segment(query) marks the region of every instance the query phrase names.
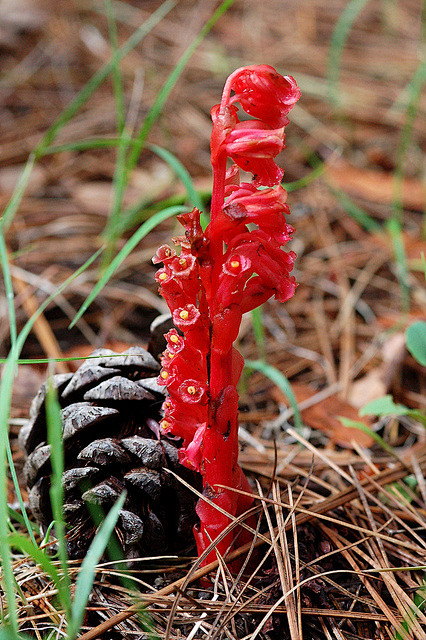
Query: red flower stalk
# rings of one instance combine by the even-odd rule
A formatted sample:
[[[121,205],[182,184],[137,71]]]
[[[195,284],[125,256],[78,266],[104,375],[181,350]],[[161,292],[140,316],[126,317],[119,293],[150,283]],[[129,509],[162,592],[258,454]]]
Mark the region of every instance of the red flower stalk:
[[[273,296],[282,303],[294,294],[296,283],[290,274],[295,256],[293,252],[286,253],[281,247],[290,239],[293,229],[284,221],[288,210],[285,191],[279,184],[284,173],[273,160],[284,147],[284,132],[288,113],[301,95],[293,77],[283,77],[267,64],[237,69],[227,80],[220,103],[212,109],[211,157],[214,175],[210,223],[203,233],[200,223],[200,213],[197,209],[177,217],[185,229],[185,236],[174,238],[175,245],[180,246],[180,253],[166,245],[161,246],[153,259],[154,263],[164,263],[155,276],[161,292],[170,308],[175,326],[166,336],[168,346],[163,355],[159,382],[167,386],[169,397],[165,402],[162,429],[183,439],[179,454],[182,464],[199,471],[204,479],[204,495],[210,502],[201,499],[196,508],[201,523],[194,531],[199,554],[229,526],[230,516],[239,516],[253,504],[250,487],[238,463],[238,394],[236,388],[244,363],[242,356],[232,347],[239,330],[242,314],[255,308]],[[232,547],[235,535],[230,533],[216,545],[219,553],[224,554]],[[239,168],[254,174],[251,183],[240,182]],[[257,119],[239,121],[236,103],[249,115]],[[247,531],[240,531],[239,543],[248,539]],[[235,163],[227,169],[228,157]],[[213,552],[205,562],[216,558]],[[250,230],[249,225],[256,225],[258,229]]]

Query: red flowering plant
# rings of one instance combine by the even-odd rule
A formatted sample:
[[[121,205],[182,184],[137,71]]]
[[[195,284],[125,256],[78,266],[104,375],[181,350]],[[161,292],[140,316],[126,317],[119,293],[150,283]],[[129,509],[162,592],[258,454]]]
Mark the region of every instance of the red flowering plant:
[[[296,283],[291,275],[295,254],[282,249],[294,230],[284,221],[288,210],[285,191],[280,184],[284,173],[273,160],[284,149],[284,130],[288,122],[287,115],[301,94],[293,77],[282,77],[269,65],[257,65],[238,69],[229,76],[224,87],[221,103],[212,108],[211,159],[214,177],[211,208],[211,221],[204,232],[200,224],[200,213],[197,209],[178,216],[186,235],[172,239],[180,251],[163,244],[158,250],[152,262],[164,264],[155,274],[161,293],[170,308],[175,326],[166,336],[167,348],[162,356],[159,380],[168,390],[161,429],[181,438],[180,460],[185,466],[199,471],[203,477],[205,499],[200,499],[196,510],[201,522],[194,530],[199,555],[229,526],[231,517],[239,516],[252,506],[253,500],[249,484],[238,464],[238,395],[236,387],[245,362],[232,345],[238,334],[242,315],[264,303],[272,296],[282,303],[294,294]],[[235,535],[232,531],[217,543],[217,551],[223,554],[232,547]],[[253,174],[251,182],[240,182],[240,169]],[[253,119],[239,120],[236,103]],[[241,532],[240,542],[247,539],[247,533]],[[215,558],[213,551],[205,561]],[[228,169],[228,157],[234,162]]]

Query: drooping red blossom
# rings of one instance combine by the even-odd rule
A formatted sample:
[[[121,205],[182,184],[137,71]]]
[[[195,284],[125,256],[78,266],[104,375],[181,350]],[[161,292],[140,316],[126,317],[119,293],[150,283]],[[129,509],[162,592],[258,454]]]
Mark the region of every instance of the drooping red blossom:
[[[238,335],[242,315],[267,301],[272,296],[282,303],[294,294],[296,282],[290,274],[296,254],[282,250],[294,231],[284,219],[289,210],[286,201],[287,194],[280,184],[284,172],[273,161],[285,146],[284,128],[288,123],[287,115],[301,95],[294,78],[282,76],[267,64],[236,69],[227,80],[220,104],[212,108],[211,158],[214,176],[211,209],[211,221],[205,231],[201,228],[199,211],[195,209],[178,217],[186,234],[173,239],[180,252],[166,245],[160,246],[153,259],[154,264],[163,263],[155,277],[170,309],[175,327],[166,335],[167,347],[161,358],[162,369],[157,381],[167,387],[169,396],[163,405],[164,418],[161,424],[163,431],[183,438],[179,456],[182,464],[199,471],[203,477],[205,498],[196,505],[200,523],[194,533],[200,555],[224,530],[232,517],[241,515],[252,506],[251,487],[238,464],[238,394],[236,389],[245,361],[232,345]],[[251,538],[245,529],[236,529],[217,544],[218,553],[224,554],[232,547],[238,534],[239,544]],[[240,168],[252,174],[252,182],[240,181]],[[252,119],[240,121],[237,103]],[[216,558],[213,551],[204,562]],[[227,167],[228,158],[234,163]]]

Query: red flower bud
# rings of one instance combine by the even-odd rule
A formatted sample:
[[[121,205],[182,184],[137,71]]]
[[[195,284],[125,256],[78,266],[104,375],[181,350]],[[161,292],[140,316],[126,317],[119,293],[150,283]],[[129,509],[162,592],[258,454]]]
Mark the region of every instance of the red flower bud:
[[[293,77],[279,75],[274,68],[268,65],[254,65],[234,72],[231,87],[236,93],[231,102],[239,102],[246,113],[265,122],[272,127],[285,126],[288,122],[287,115],[300,97],[300,91]]]
[[[270,129],[263,123],[259,121],[246,121],[237,124],[227,137],[225,143],[227,153],[240,168],[254,174],[253,184],[258,185],[272,186],[281,181],[284,173],[282,169],[273,162],[273,158],[281,152],[284,147],[284,128]]]

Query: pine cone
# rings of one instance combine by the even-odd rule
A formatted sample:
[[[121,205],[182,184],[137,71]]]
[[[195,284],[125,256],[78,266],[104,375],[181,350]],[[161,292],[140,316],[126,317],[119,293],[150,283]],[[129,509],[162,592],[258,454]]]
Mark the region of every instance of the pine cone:
[[[65,470],[63,477],[65,518],[68,526],[69,557],[76,558],[84,555],[97,530],[86,503],[98,504],[105,513],[125,489],[128,494],[116,526],[116,533],[126,559],[182,551],[193,539],[192,528],[197,518],[195,512],[196,495],[164,469],[169,469],[199,490],[201,483],[199,475],[191,472],[179,464],[176,441],[160,434],[158,424],[164,392],[155,379],[160,366],[151,354],[139,347],[133,347],[120,355],[108,350],[98,350],[73,374],[54,375],[52,382],[58,393],[62,416]],[[45,409],[46,383],[31,404],[29,421],[20,431],[20,444],[28,456],[24,468],[24,476],[29,490],[29,505],[42,531],[46,531],[52,520],[49,496],[51,466],[50,461],[50,447],[47,443]]]

